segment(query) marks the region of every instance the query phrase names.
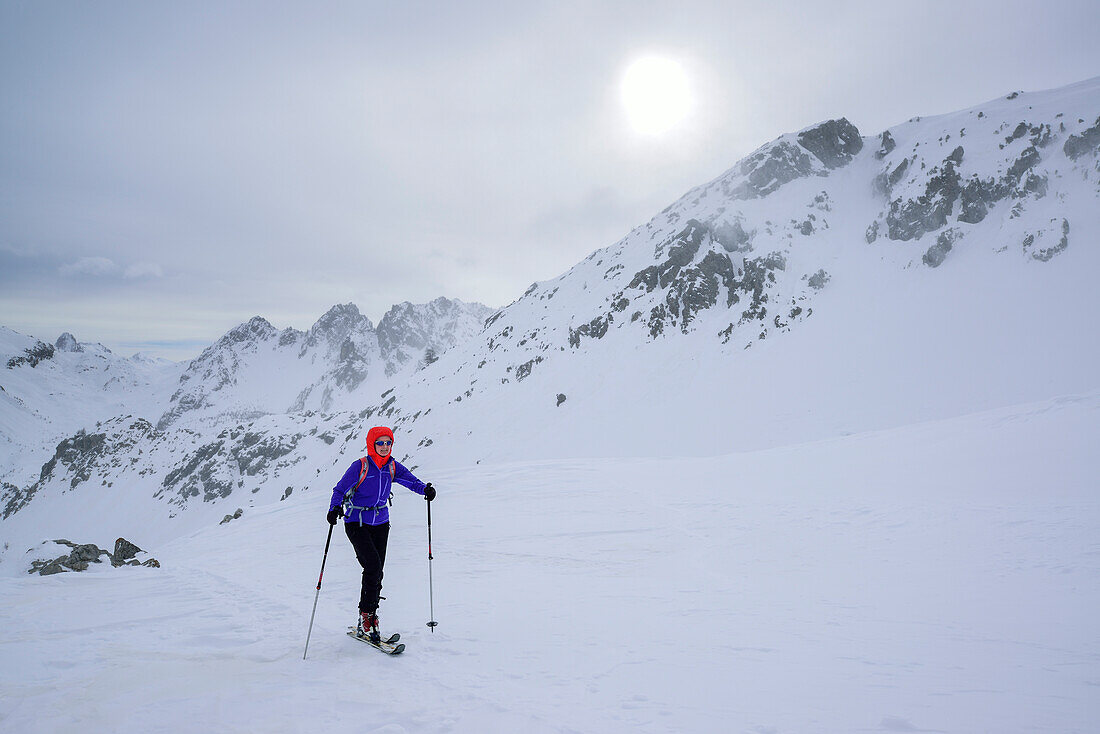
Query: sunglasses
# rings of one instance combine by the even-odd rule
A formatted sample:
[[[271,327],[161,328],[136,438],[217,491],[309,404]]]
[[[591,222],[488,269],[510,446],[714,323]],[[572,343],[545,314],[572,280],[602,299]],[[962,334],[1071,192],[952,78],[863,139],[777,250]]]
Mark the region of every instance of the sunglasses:
[[[379,440],[375,442],[376,447],[377,446],[391,446],[393,442],[388,440]]]

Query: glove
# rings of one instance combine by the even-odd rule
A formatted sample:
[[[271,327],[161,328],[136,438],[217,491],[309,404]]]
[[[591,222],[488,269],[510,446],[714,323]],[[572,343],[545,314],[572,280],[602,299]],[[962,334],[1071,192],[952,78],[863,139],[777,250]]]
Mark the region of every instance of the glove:
[[[327,514],[327,520],[330,525],[335,525],[338,518],[343,517],[343,513],[342,508],[338,506],[338,507],[331,508]]]
[[[424,496],[426,500],[430,502],[435,498],[437,493],[435,489],[429,481],[425,487],[424,492]]]

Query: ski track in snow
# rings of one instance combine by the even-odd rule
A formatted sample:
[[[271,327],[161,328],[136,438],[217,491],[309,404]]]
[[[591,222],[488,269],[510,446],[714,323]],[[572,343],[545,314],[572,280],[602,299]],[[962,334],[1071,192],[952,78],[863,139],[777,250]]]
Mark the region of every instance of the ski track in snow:
[[[429,632],[425,508],[412,493],[396,497],[382,612],[383,632],[400,631],[409,649],[399,658],[386,658],[343,636],[355,615],[359,570],[340,526],[334,534],[307,660],[301,659],[327,527],[322,518],[328,490],[309,492],[154,549],[164,568],[94,568],[86,573],[0,578],[0,731],[9,732],[477,732],[1091,732],[1100,724],[1100,540],[1100,502],[1095,491],[1100,463],[1092,446],[1100,421],[1100,395],[1085,395],[931,423],[764,451],[703,459],[563,460],[453,469],[431,477],[441,490],[432,512],[436,633]]]

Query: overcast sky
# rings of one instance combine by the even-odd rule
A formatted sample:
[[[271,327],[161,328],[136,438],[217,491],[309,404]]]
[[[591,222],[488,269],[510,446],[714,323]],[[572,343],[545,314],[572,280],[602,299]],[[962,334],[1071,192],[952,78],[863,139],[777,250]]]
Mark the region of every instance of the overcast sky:
[[[375,322],[394,303],[446,296],[503,307],[534,282],[553,278],[778,135],[844,115],[867,136],[912,117],[963,109],[1015,90],[1038,91],[1100,75],[1099,2],[654,2],[208,2],[0,0],[0,324],[52,342],[64,330],[127,355],[143,349],[176,359],[189,358],[238,323],[260,314],[279,327],[307,328],[332,305],[352,301]],[[629,123],[619,94],[623,75],[632,60],[655,55],[680,63],[690,87],[689,115],[663,135],[640,135]]]

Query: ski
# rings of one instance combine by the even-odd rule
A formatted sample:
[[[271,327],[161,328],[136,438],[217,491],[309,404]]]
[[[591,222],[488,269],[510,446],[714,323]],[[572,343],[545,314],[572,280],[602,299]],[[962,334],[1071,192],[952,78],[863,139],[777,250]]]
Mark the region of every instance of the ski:
[[[395,645],[400,639],[401,635],[398,633],[393,633],[387,638],[380,641],[386,644]],[[349,627],[349,634],[365,641],[369,642],[369,639],[364,635],[360,634],[357,628]]]
[[[404,651],[406,645],[402,644],[396,644],[400,637],[400,634],[394,634],[386,639],[376,643],[371,641],[366,635],[360,635],[357,629],[352,627],[348,629],[347,635],[372,647],[386,654],[393,655],[397,655]]]

